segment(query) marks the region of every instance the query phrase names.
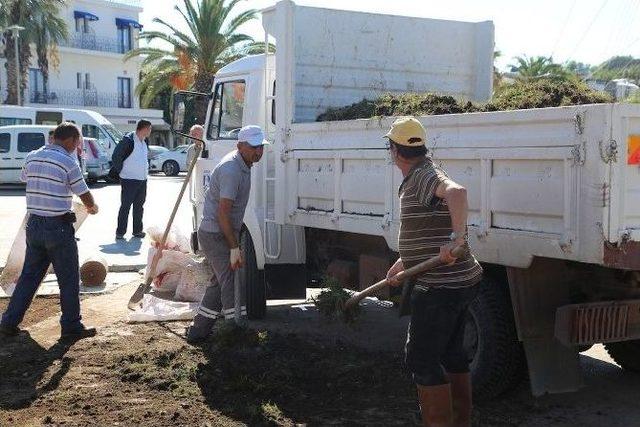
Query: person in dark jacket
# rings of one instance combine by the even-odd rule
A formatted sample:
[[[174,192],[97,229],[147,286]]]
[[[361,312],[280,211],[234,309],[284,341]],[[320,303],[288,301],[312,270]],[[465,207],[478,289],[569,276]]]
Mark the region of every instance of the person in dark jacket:
[[[142,238],[146,235],[143,230],[143,208],[146,198],[146,193],[148,169],[148,147],[145,141],[151,133],[152,127],[150,122],[146,120],[139,120],[136,127],[136,131],[125,135],[116,147],[112,156],[112,168],[110,175],[119,177],[121,185],[121,204],[118,216],[116,234],[116,240],[123,240],[126,233],[129,213],[133,204],[133,237]]]

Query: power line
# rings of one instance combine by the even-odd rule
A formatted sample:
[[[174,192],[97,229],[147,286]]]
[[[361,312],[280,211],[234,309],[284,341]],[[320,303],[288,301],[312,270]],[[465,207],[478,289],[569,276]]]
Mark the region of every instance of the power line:
[[[574,48],[570,55],[568,55],[568,59],[569,57],[570,59],[580,46],[586,37],[589,31],[597,19],[609,0],[604,0],[601,6],[598,10],[586,29],[582,35],[579,41],[575,47]]]
[[[571,6],[562,26],[555,43],[554,44],[551,55],[549,56],[553,57],[560,41],[563,35],[570,18],[572,14],[574,8],[578,0],[574,0],[573,4]]]

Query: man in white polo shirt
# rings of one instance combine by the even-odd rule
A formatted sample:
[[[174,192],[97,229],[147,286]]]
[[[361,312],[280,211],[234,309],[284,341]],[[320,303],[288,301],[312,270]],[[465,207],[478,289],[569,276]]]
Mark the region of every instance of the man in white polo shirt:
[[[144,120],[139,120],[136,127],[136,131],[125,135],[116,147],[112,156],[113,165],[109,175],[117,174],[120,178],[121,188],[121,205],[119,210],[116,234],[116,239],[123,240],[127,229],[129,213],[133,204],[133,237],[142,238],[146,235],[143,230],[143,208],[146,198],[146,194],[148,170],[148,147],[146,141],[152,130],[151,122]]]

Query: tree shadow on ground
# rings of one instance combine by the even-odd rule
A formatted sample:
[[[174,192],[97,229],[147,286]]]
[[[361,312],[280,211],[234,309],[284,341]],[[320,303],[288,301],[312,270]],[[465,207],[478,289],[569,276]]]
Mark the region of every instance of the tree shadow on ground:
[[[56,389],[70,368],[71,359],[64,356],[73,344],[58,342],[47,350],[27,334],[22,334],[14,338],[1,339],[0,348],[0,409],[19,409],[27,407],[39,397]],[[50,372],[50,368],[55,365],[55,369]]]
[[[302,423],[313,425],[409,425],[416,404],[413,385],[404,371],[401,356],[396,352],[373,352],[357,349],[338,342],[319,341],[294,334],[282,334],[227,327],[230,331],[219,330],[211,340],[202,346],[207,362],[198,365],[196,376],[197,383],[210,408],[251,426]]]

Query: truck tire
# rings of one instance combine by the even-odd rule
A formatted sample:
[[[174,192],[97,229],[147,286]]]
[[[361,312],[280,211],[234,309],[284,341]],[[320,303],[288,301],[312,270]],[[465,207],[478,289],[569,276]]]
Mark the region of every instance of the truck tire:
[[[465,335],[465,345],[472,359],[471,368],[474,398],[481,401],[494,398],[516,387],[524,377],[526,365],[523,347],[518,338],[507,283],[501,283],[493,278],[485,276],[480,286],[479,293],[470,306]]]
[[[633,340],[631,341],[618,342],[605,344],[605,347],[609,355],[624,369],[633,372],[640,372],[640,340]]]
[[[264,271],[258,270],[256,259],[255,251],[252,239],[248,231],[244,229],[241,234],[241,245],[245,262],[245,266],[242,270],[245,289],[247,312],[249,319],[263,319],[266,313],[266,289],[265,284]]]

